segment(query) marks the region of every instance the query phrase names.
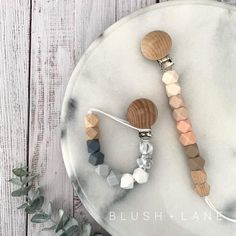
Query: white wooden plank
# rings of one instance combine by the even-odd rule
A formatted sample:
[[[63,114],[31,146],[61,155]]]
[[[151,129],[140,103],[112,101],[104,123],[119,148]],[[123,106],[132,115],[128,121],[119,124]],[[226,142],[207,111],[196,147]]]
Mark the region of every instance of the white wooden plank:
[[[33,0],[32,23],[32,35],[31,58],[31,78],[30,127],[29,140],[30,148],[29,163],[34,172],[41,173],[40,181],[40,185],[44,186],[46,199],[53,201],[56,208],[61,207],[71,214],[73,213],[73,190],[69,179],[66,173],[61,153],[60,142],[60,112],[66,86],[69,78],[75,65],[74,47],[75,38],[74,1],[70,0],[62,0],[58,1],[50,0]],[[28,235],[40,235],[40,230],[42,226],[34,225],[29,222],[28,231]],[[44,236],[55,234],[43,232]]]
[[[156,3],[158,1],[154,0],[117,0],[117,19],[119,19],[139,9]]]
[[[11,174],[11,169],[22,164],[26,164],[27,154],[27,141],[28,111],[28,91],[29,51],[29,37],[30,15],[30,2],[25,0],[2,0],[0,6],[0,92],[0,168],[0,235],[6,236],[9,235],[13,236],[26,235],[26,216],[23,211],[18,210],[15,208],[21,204],[23,199],[14,199],[9,195],[13,188],[6,180],[10,178]]]

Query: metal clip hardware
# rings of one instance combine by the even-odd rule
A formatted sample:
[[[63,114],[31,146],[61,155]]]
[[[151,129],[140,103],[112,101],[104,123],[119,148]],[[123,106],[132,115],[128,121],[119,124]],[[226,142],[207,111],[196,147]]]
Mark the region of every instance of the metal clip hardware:
[[[168,55],[163,58],[157,61],[158,62],[160,66],[162,71],[166,71],[171,70],[173,65],[174,65],[174,63],[169,55]]]
[[[139,132],[139,137],[142,139],[147,139],[151,138],[151,131],[142,131],[144,132]]]

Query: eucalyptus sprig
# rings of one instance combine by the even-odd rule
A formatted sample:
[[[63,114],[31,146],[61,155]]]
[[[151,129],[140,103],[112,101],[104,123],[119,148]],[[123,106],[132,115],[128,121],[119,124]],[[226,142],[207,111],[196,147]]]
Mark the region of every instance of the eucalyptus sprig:
[[[27,167],[19,167],[21,168],[16,168],[12,170],[14,177],[8,181],[18,188],[11,193],[11,197],[20,197],[25,196],[25,202],[16,209],[23,209],[28,214],[32,215],[31,220],[32,223],[44,223],[49,222],[50,226],[42,229],[42,231],[53,231],[57,234],[61,236],[86,235],[90,235],[91,229],[90,224],[83,225],[81,226],[78,221],[74,218],[70,216],[66,215],[63,209],[59,209],[56,215],[53,215],[52,203],[45,204],[45,199],[44,194],[42,188],[39,187],[34,190],[32,181],[39,175],[29,172]],[[84,228],[86,232],[84,235],[83,230]]]

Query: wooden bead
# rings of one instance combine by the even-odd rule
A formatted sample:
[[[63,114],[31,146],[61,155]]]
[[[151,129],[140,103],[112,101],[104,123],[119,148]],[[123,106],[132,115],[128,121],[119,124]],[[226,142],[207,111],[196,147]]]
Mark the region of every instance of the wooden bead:
[[[188,159],[188,163],[191,170],[193,171],[198,170],[202,170],[204,168],[205,162],[205,160],[201,157],[200,156],[190,159]]]
[[[182,120],[186,120],[188,117],[188,112],[186,108],[185,107],[181,107],[177,109],[174,109],[173,112],[173,116],[174,118],[177,122]]]
[[[86,128],[93,127],[98,127],[99,122],[99,118],[94,114],[87,114],[85,117],[85,126]]]
[[[196,144],[189,145],[184,147],[185,154],[190,158],[193,158],[198,156],[199,154],[199,150],[197,144],[195,143]]]
[[[86,127],[86,132],[87,140],[89,140],[98,139],[99,137],[99,131],[98,127],[88,127],[87,129]]]
[[[181,133],[185,133],[191,131],[192,129],[192,128],[191,124],[189,120],[183,120],[178,122],[177,122],[176,126],[178,131]]]
[[[174,95],[176,96],[171,96],[169,99],[169,105],[170,105],[172,109],[176,109],[184,106],[184,102],[182,96],[180,95]]]
[[[184,146],[186,146],[196,143],[196,138],[195,134],[191,131],[186,133],[181,134],[179,139],[181,144]]]
[[[196,171],[191,171],[191,173],[192,179],[194,184],[202,184],[206,182],[207,178],[206,172],[203,170],[194,170]]]
[[[205,183],[201,184],[197,184],[194,189],[197,194],[201,197],[204,197],[209,195],[210,191],[210,187],[208,183]]]
[[[151,127],[155,122],[157,119],[158,113],[156,105],[151,101],[147,99],[143,98],[139,99],[138,99],[131,103],[129,107],[128,106],[127,118],[130,124],[135,127],[142,129],[144,129],[151,128]]]
[[[141,49],[143,56],[150,60],[159,60],[163,58],[168,55],[171,49],[172,43],[171,37],[165,32],[163,31],[155,31],[148,33],[143,39],[141,43]]]

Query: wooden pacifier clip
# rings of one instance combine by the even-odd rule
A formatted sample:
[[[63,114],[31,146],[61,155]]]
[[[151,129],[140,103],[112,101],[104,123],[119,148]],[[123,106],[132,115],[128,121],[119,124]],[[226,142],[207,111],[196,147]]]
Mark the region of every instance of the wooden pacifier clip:
[[[87,141],[87,148],[89,156],[89,163],[96,167],[95,171],[99,175],[105,178],[107,182],[110,186],[115,186],[119,185],[123,189],[131,189],[134,187],[134,183],[143,184],[147,182],[149,177],[149,173],[148,172],[152,165],[153,146],[150,141],[151,137],[151,127],[157,119],[158,113],[156,106],[153,102],[145,98],[141,98],[136,100],[130,104],[128,108],[127,115],[127,121],[111,115],[102,111],[98,109],[92,108],[90,109],[85,117],[85,125]],[[100,135],[99,124],[99,119],[96,113],[104,115],[126,126],[138,131],[140,139],[139,149],[140,155],[137,161],[138,167],[134,169],[132,174],[128,173],[122,174],[118,171],[113,169],[108,165],[104,163],[104,155],[101,151],[99,139]]]
[[[191,171],[191,175],[195,191],[200,197],[204,197],[205,201],[210,208],[215,211],[218,215],[227,220],[232,222],[236,222],[236,220],[226,216],[217,210],[215,206],[211,202],[208,196],[210,193],[210,187],[207,181],[207,175],[205,169],[204,170],[205,161],[200,154],[196,139],[196,136],[193,130],[187,108],[186,108],[184,100],[181,94],[181,87],[179,83],[179,77],[177,73],[173,68],[174,63],[173,62],[169,55],[172,46],[172,42],[171,38],[167,32],[161,31],[154,31],[147,34],[143,39],[141,43],[141,51],[144,57],[150,60],[158,62],[163,72],[162,81],[164,83],[167,96],[169,100],[169,104],[172,111],[173,117],[176,123],[176,127],[179,134],[179,140],[183,147],[186,155],[188,158],[188,163]]]

